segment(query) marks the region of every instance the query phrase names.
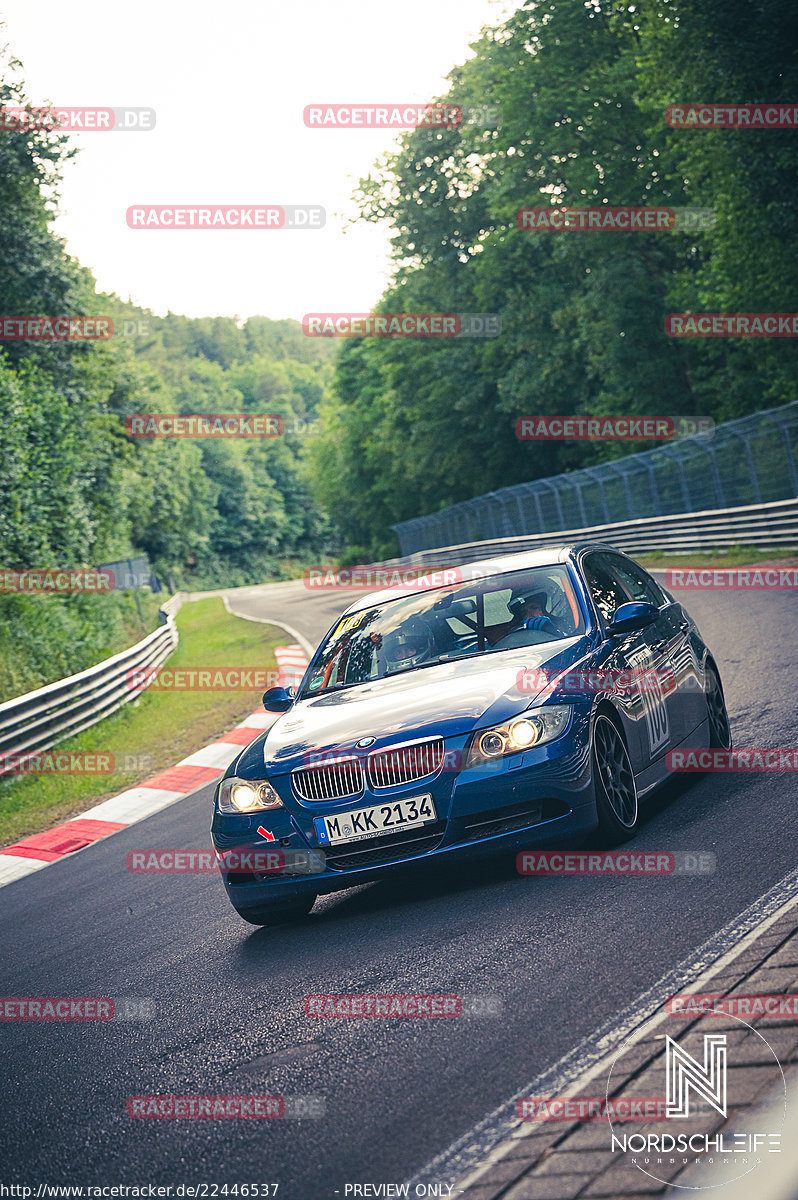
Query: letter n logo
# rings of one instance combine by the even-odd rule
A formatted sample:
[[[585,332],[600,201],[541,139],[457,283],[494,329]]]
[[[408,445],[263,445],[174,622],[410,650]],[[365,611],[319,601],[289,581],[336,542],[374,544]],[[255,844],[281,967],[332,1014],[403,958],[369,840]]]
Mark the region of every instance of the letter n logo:
[[[685,1118],[689,1116],[689,1102],[688,1093],[691,1088],[725,1118],[726,1114],[726,1059],[727,1051],[725,1034],[704,1034],[704,1061],[703,1066],[666,1034],[666,1069],[667,1091],[666,1118]]]

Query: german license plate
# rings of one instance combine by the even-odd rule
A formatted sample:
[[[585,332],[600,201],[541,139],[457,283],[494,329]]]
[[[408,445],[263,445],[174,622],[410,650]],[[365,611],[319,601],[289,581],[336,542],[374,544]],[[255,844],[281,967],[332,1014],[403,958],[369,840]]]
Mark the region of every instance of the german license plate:
[[[405,830],[436,821],[437,817],[431,794],[423,795],[354,810],[332,816],[314,818],[314,824],[319,844],[328,845],[369,839],[387,833]]]

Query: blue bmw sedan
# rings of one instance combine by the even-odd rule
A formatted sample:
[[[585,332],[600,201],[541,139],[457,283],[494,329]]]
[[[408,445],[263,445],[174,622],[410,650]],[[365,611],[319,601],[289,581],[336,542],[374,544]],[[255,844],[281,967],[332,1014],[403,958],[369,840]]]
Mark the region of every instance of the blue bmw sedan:
[[[336,621],[317,649],[297,691],[273,687],[264,697],[264,708],[280,715],[232,762],[216,791],[212,833],[224,887],[242,918],[258,926],[293,919],[308,913],[318,895],[355,886],[424,860],[463,861],[486,852],[513,851],[594,832],[605,845],[622,843],[636,834],[640,801],[670,777],[669,753],[677,748],[731,747],[731,736],[718,666],[684,607],[636,562],[608,545],[579,543],[474,563],[408,587],[363,596]]]

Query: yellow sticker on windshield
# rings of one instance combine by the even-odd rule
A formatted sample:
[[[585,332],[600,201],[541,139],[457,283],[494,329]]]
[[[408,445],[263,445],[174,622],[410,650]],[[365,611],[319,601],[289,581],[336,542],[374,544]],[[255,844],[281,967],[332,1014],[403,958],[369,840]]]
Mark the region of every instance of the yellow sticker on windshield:
[[[367,613],[367,609],[363,611],[353,614],[348,617],[344,617],[339,623],[334,632],[333,636],[337,637],[355,628],[362,623]]]

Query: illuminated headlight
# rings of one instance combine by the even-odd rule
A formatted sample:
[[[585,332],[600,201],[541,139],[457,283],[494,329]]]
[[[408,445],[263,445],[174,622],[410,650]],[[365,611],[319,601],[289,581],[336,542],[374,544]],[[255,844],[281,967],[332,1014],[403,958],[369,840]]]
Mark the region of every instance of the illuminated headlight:
[[[519,751],[553,740],[562,734],[567,726],[571,711],[568,705],[545,707],[526,713],[503,724],[478,732],[472,742],[466,766],[476,766]]]
[[[231,777],[223,780],[219,786],[218,799],[219,812],[230,813],[248,813],[266,809],[282,807],[282,801],[272,786],[267,781],[249,781]]]

